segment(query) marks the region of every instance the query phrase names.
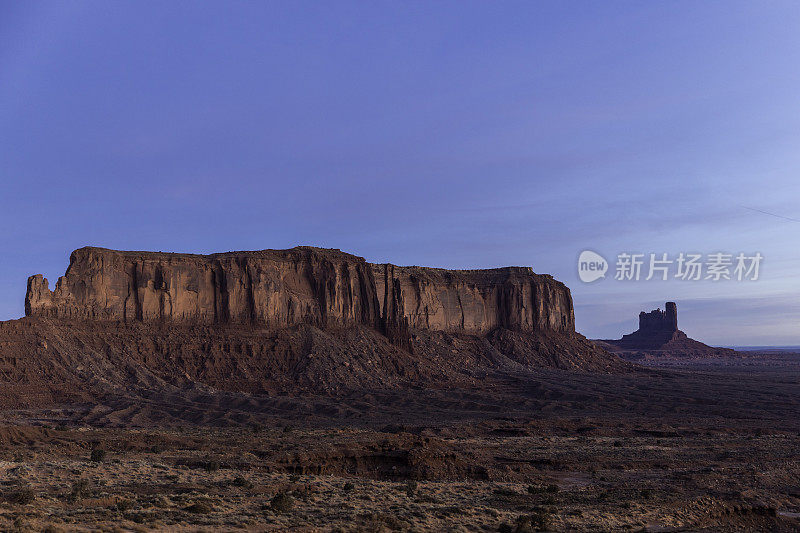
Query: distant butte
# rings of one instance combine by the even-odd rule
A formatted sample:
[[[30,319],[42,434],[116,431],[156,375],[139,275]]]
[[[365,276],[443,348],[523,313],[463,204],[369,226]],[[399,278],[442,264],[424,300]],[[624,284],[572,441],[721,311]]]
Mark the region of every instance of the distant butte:
[[[639,312],[639,329],[616,340],[600,340],[595,342],[606,349],[617,352],[638,352],[642,355],[658,355],[695,357],[718,356],[728,356],[737,354],[734,350],[709,346],[699,341],[690,338],[678,328],[677,306],[675,302],[666,302],[665,310],[657,309],[650,312]]]

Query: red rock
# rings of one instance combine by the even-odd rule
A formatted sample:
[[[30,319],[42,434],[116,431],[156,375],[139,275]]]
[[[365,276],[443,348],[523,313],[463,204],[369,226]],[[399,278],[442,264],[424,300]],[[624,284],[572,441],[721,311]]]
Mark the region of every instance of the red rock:
[[[536,274],[529,268],[515,267],[481,270],[454,270],[369,264],[362,258],[336,250],[300,247],[288,250],[270,250],[203,255],[117,251],[98,248],[82,248],[72,253],[66,274],[59,279],[52,293],[42,275],[31,276],[25,302],[26,316],[131,321],[171,321],[194,324],[252,324],[268,327],[285,327],[305,323],[324,327],[362,325],[377,327],[400,344],[410,347],[409,328],[483,335],[499,327],[522,332],[547,331],[574,333],[574,315],[569,288],[549,276]]]

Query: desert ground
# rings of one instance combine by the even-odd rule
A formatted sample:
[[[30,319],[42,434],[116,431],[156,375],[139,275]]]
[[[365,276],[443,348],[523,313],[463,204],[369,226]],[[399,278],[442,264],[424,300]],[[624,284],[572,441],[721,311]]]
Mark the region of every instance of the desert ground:
[[[494,374],[487,389],[427,388],[416,390],[377,390],[321,396],[242,396],[238,404],[225,402],[225,415],[197,422],[191,413],[220,410],[203,397],[147,407],[109,398],[102,407],[88,404],[59,409],[22,409],[5,412],[0,437],[1,490],[0,527],[10,531],[285,531],[794,531],[800,529],[800,354],[751,353],[743,357],[689,361],[665,358],[629,373],[611,374],[554,370]],[[151,415],[160,410],[168,414],[160,422]]]

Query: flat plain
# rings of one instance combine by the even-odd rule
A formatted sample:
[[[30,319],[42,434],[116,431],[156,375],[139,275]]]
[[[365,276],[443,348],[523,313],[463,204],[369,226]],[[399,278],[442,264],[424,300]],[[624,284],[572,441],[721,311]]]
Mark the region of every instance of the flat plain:
[[[552,370],[492,373],[480,388],[435,387],[365,391],[327,395],[263,396],[236,395],[221,403],[217,395],[152,400],[107,397],[102,405],[73,405],[66,409],[22,409],[6,412],[0,434],[1,528],[22,531],[124,530],[229,531],[577,531],[795,531],[800,522],[800,355],[766,353],[731,359],[686,360],[663,358],[628,373],[613,374]],[[192,415],[205,413],[199,423]]]

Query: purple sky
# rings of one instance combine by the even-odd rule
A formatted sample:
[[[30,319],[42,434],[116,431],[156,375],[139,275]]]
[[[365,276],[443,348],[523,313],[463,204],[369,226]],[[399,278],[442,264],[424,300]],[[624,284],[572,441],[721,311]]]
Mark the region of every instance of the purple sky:
[[[27,275],[42,272],[53,282],[65,270],[70,250],[83,246],[195,252],[291,247],[300,244],[340,248],[374,261],[459,268],[530,265],[567,283],[574,293],[578,330],[590,337],[616,337],[635,329],[638,312],[676,299],[682,330],[714,344],[800,344],[800,201],[800,3],[792,2],[241,2],[0,2],[0,237],[0,319],[21,317]],[[610,278],[587,285],[577,280],[577,255],[587,247],[614,261],[617,252],[762,252],[762,278],[755,282],[619,282]]]

